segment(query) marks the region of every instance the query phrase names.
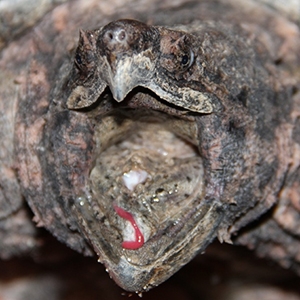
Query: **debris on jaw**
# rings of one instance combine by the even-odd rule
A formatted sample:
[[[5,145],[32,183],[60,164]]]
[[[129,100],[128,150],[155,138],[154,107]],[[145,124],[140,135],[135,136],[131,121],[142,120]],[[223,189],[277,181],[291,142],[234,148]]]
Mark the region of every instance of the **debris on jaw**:
[[[133,241],[124,241],[122,242],[122,246],[124,249],[135,250],[143,246],[144,242],[144,237],[142,233],[132,215],[132,214],[126,211],[120,207],[116,205],[114,205],[114,208],[117,214],[121,217],[130,222],[135,232],[135,240]]]
[[[138,184],[142,183],[147,179],[148,175],[148,174],[146,171],[142,170],[131,170],[127,173],[124,173],[122,178],[125,185],[130,191],[133,191]]]

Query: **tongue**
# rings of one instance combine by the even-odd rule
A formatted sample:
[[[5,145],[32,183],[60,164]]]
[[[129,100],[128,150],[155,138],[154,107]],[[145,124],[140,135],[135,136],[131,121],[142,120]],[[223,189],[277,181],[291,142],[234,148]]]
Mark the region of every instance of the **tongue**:
[[[142,233],[134,219],[131,213],[128,212],[124,210],[116,205],[114,205],[114,208],[116,212],[120,217],[125,219],[125,220],[129,221],[134,229],[135,233],[135,240],[133,241],[123,241],[122,243],[122,247],[125,249],[131,250],[135,250],[143,246],[144,242],[144,237]]]

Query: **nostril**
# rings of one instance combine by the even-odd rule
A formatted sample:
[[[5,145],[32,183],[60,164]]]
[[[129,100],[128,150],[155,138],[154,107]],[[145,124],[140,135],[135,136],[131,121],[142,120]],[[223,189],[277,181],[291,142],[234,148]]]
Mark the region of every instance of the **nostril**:
[[[107,31],[105,34],[105,38],[108,40],[112,41],[114,38],[113,32],[111,31]]]
[[[126,43],[127,39],[127,34],[125,30],[121,28],[116,28],[113,30],[109,30],[105,33],[104,38],[108,44],[114,45],[117,44],[122,44]]]
[[[121,41],[125,40],[126,38],[126,32],[124,30],[120,30],[118,33],[118,40]]]
[[[113,38],[113,34],[110,32],[107,34],[109,39],[112,40]]]

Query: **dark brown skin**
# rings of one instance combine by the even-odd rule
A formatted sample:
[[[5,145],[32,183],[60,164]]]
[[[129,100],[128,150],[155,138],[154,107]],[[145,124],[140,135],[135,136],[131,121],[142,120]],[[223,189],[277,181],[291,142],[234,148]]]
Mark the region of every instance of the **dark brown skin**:
[[[292,36],[283,36],[268,23],[259,25],[270,38],[254,31],[251,16],[241,26],[238,19],[217,21],[213,14],[184,26],[164,28],[129,20],[116,21],[96,30],[81,31],[79,45],[70,58],[64,50],[70,41],[59,37],[53,44],[51,32],[43,43],[34,45],[26,77],[21,80],[21,92],[17,104],[15,135],[16,168],[22,193],[34,214],[34,221],[47,229],[61,241],[85,255],[97,255],[115,281],[126,290],[140,292],[160,284],[205,248],[216,236],[221,241],[246,245],[257,250],[258,254],[270,257],[282,265],[293,269],[300,274],[299,255],[299,207],[300,159],[299,28],[282,21]],[[31,244],[19,242],[15,248],[0,244],[1,255],[7,256],[39,246],[25,214],[20,208],[22,201],[17,182],[12,175],[10,181],[16,185],[14,200],[2,213],[1,229],[14,220],[14,212],[22,213]],[[126,238],[128,223],[117,215],[114,204],[131,213],[145,236],[145,244],[135,250],[124,250],[121,243]],[[144,170],[150,175],[131,192],[121,180],[131,170]],[[155,149],[170,144],[174,145],[167,162],[147,145],[151,142]],[[175,151],[183,146],[188,156],[184,158]],[[134,145],[145,145],[133,153]],[[0,198],[0,202],[7,204],[6,198]],[[135,132],[140,132],[140,137],[135,137]],[[126,139],[130,146],[122,144]],[[165,196],[157,195],[165,191]]]

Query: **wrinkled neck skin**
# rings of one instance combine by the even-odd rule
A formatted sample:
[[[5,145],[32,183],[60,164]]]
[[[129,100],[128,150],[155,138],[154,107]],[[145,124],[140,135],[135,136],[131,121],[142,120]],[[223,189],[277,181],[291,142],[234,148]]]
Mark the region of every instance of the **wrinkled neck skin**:
[[[40,162],[51,169],[51,174],[45,174],[53,184],[44,186],[47,195],[57,195],[57,215],[53,220],[64,214],[70,219],[67,225],[71,232],[66,234],[65,242],[75,249],[89,255],[94,251],[115,281],[126,290],[139,292],[148,290],[164,281],[205,248],[216,236],[221,241],[248,244],[247,226],[274,209],[286,180],[292,176],[296,186],[299,175],[293,175],[299,167],[299,140],[295,122],[299,128],[299,93],[288,66],[276,66],[264,42],[254,39],[246,30],[213,23],[179,26],[176,30],[149,26],[135,21],[121,20],[94,31],[81,32],[73,68],[61,67],[61,84],[52,89],[53,100],[49,110],[42,140],[43,147],[51,147],[53,155],[50,160]],[[55,229],[49,222],[48,227],[57,236]],[[244,240],[238,240],[242,229]],[[38,213],[39,209],[32,203]]]

